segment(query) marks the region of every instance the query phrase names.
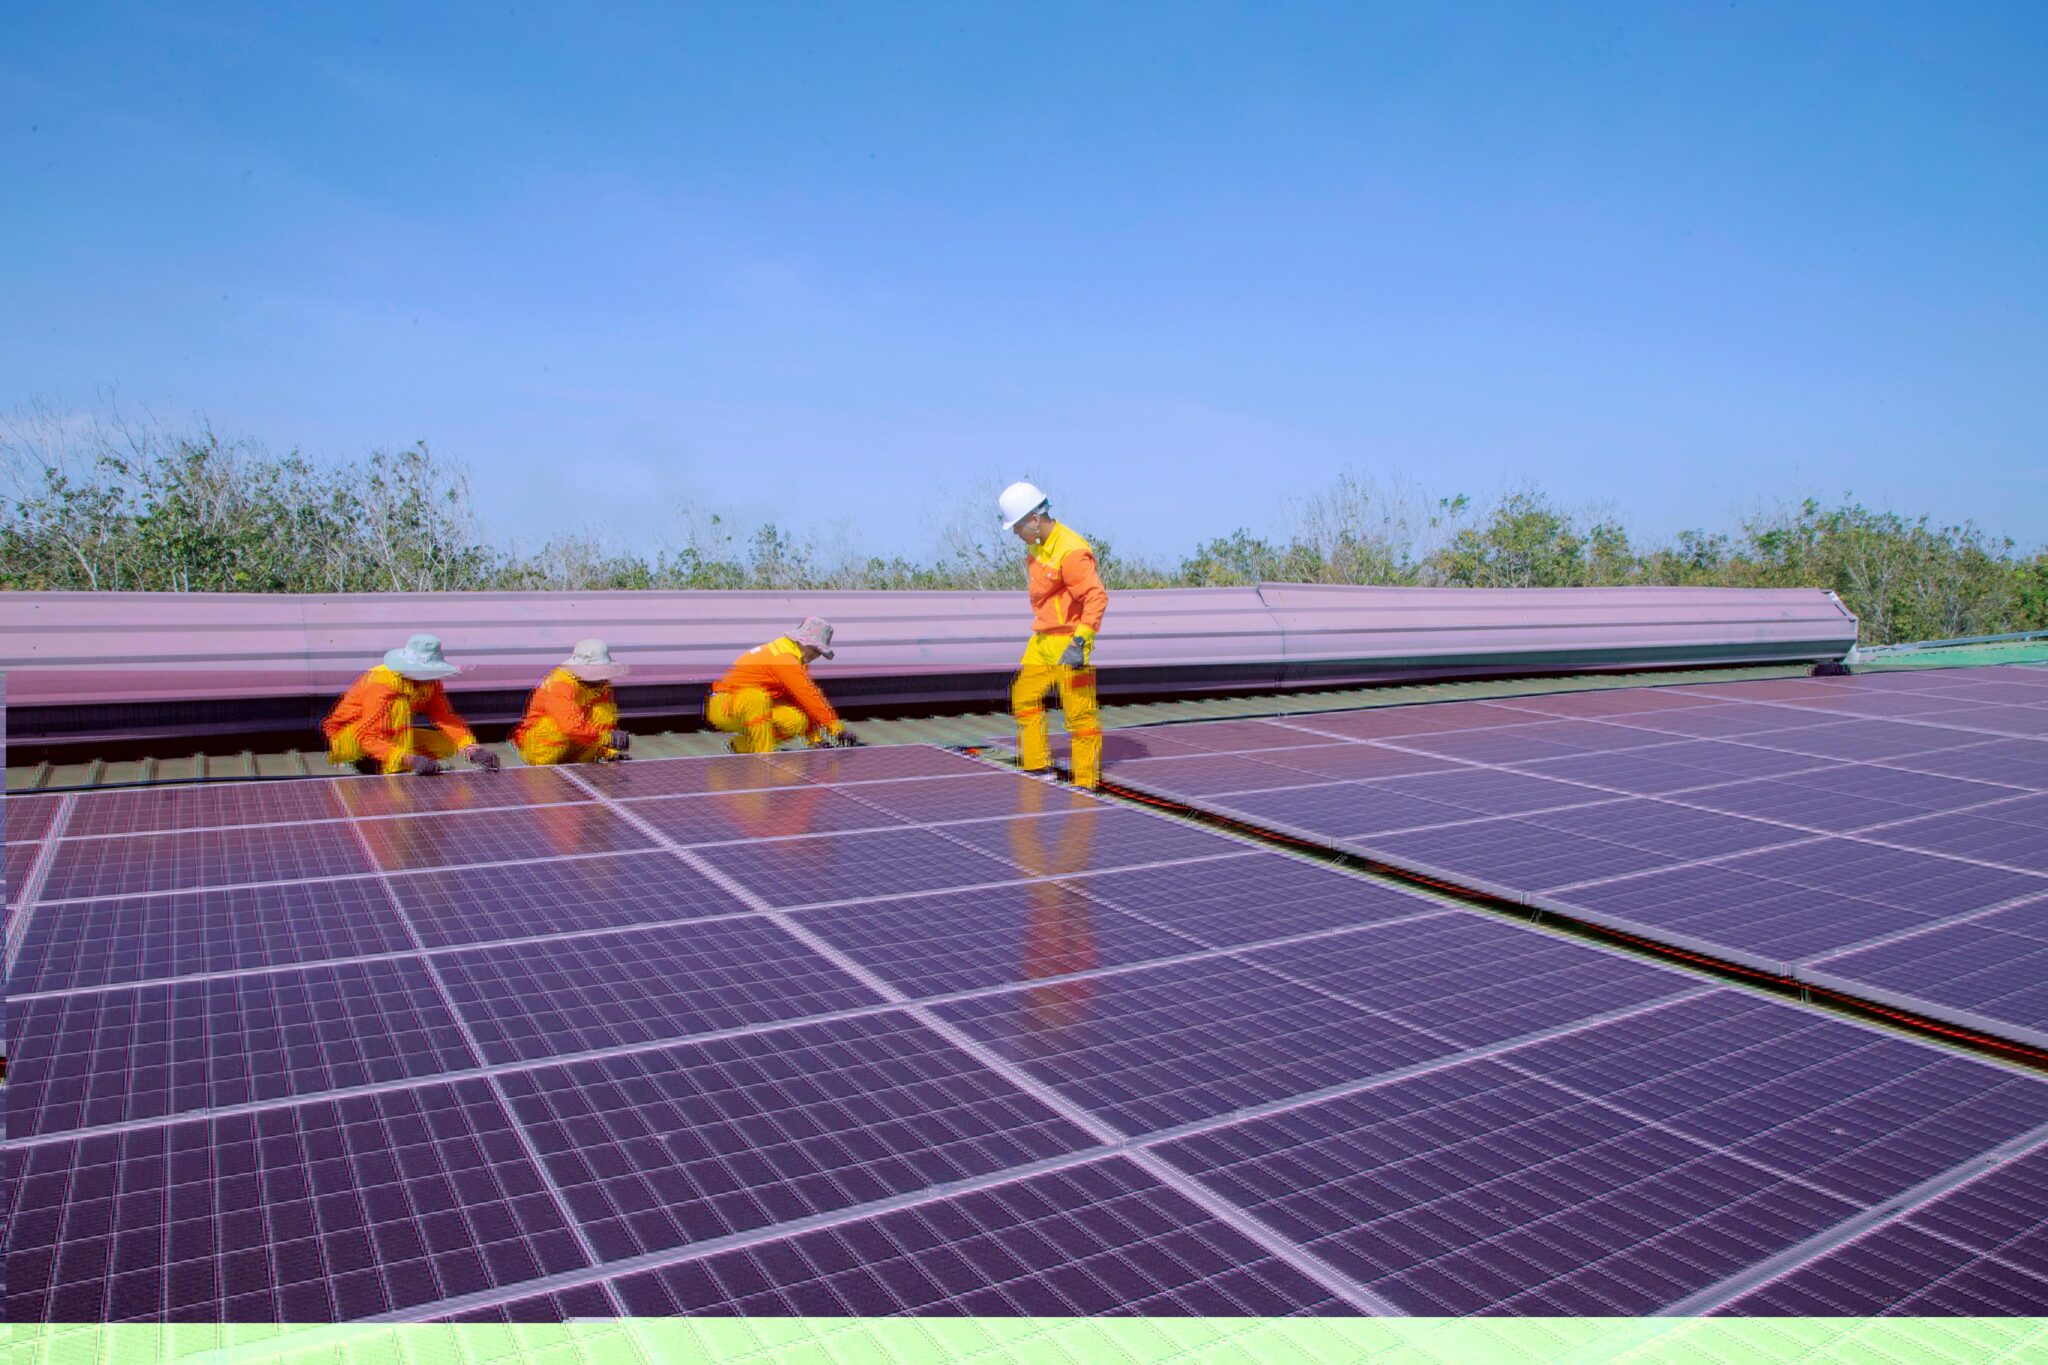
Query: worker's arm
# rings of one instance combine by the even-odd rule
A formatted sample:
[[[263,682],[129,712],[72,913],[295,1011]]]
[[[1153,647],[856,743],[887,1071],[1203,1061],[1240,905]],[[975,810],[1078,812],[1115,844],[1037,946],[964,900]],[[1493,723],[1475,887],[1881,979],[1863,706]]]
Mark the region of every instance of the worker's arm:
[[[793,658],[780,658],[771,665],[780,688],[810,718],[813,730],[837,734],[842,727],[835,711],[812,680],[801,662]]]
[[[437,683],[431,689],[420,710],[450,741],[458,749],[468,749],[476,744],[475,737],[452,707],[444,688]]]
[[[553,721],[568,742],[580,746],[596,744],[603,736],[603,729],[597,725],[591,715],[578,705],[568,690],[552,684],[546,684],[540,689],[539,703],[543,715]]]
[[[1092,552],[1078,550],[1067,555],[1059,564],[1059,575],[1063,587],[1079,604],[1081,611],[1076,633],[1090,640],[1097,634],[1106,611],[1108,595],[1101,581]]]

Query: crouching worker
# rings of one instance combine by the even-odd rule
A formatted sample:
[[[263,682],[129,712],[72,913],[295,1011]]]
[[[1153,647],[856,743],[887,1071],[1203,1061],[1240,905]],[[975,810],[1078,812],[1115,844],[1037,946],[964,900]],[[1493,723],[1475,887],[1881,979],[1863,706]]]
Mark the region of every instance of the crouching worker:
[[[627,672],[627,666],[613,661],[604,641],[593,639],[578,642],[569,658],[556,667],[532,693],[523,719],[510,738],[525,762],[535,766],[613,761],[625,756],[631,738],[618,727],[618,707],[610,680]]]
[[[734,735],[726,747],[733,753],[768,753],[783,741],[805,734],[814,746],[854,743],[834,710],[808,674],[808,666],[815,658],[832,658],[832,627],[820,618],[807,618],[795,631],[742,655],[727,673],[713,684],[705,716],[714,729]]]
[[[383,663],[364,674],[347,691],[322,723],[331,765],[350,766],[365,774],[393,773],[436,774],[456,753],[482,769],[495,770],[501,765],[496,755],[480,744],[449,702],[441,681],[461,671],[445,660],[439,638],[421,633],[385,655]]]

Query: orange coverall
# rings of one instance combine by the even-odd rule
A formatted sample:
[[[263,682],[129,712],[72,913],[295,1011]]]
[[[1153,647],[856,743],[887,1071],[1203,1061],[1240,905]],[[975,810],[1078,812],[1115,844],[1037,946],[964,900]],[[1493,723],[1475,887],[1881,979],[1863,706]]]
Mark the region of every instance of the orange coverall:
[[[531,694],[525,715],[510,737],[525,762],[534,766],[601,761],[618,757],[618,751],[605,742],[618,723],[618,708],[610,682],[585,683],[566,668],[554,669]]]
[[[1075,669],[1059,662],[1075,636],[1091,642],[1099,630],[1108,602],[1091,547],[1078,533],[1057,522],[1044,541],[1029,548],[1027,560],[1028,590],[1033,613],[1033,633],[1026,645],[1010,699],[1017,724],[1020,766],[1027,771],[1043,771],[1051,762],[1044,702],[1047,691],[1057,684],[1065,723],[1071,737],[1073,778],[1077,785],[1090,788],[1100,784],[1101,740],[1093,667]]]
[[[734,749],[743,753],[770,753],[779,742],[807,732],[811,738],[842,732],[843,726],[832,707],[809,676],[799,644],[783,636],[741,656],[727,673],[714,684],[706,708],[706,719],[715,729],[739,735]]]
[[[328,742],[330,765],[362,765],[366,760],[386,774],[404,770],[415,752],[444,760],[476,742],[474,736],[452,707],[440,681],[416,681],[403,678],[387,666],[379,665],[354,682],[323,721],[322,730]],[[415,716],[422,716],[437,728],[432,732],[415,728]]]

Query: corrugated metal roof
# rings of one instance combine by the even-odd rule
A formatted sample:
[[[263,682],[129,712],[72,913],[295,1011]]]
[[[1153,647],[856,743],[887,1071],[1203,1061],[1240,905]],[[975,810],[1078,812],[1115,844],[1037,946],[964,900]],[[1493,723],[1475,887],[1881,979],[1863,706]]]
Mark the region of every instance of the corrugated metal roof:
[[[1151,724],[1621,687],[1804,676],[1804,666],[1764,666],[1546,678],[1512,678],[1187,699],[1136,704],[1105,703],[1101,710],[1105,729]],[[5,779],[8,792],[142,783],[322,775],[329,771],[322,748],[310,747],[269,751],[206,752],[123,761],[9,766]],[[956,714],[856,721],[855,728],[870,744],[923,743],[958,746],[1002,743],[1012,724],[1006,712],[983,710]],[[2048,643],[1934,649],[1883,658],[1857,667],[1859,673],[1904,668],[1959,667],[2048,661]],[[725,736],[706,730],[635,734],[635,755],[645,758],[701,756],[724,752]],[[497,750],[516,763],[508,745]]]

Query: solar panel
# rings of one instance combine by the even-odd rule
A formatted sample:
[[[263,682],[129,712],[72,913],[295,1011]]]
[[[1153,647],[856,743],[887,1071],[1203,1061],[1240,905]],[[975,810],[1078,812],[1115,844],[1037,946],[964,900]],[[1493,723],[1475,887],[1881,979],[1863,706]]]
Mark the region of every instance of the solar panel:
[[[270,808],[318,818],[195,825],[263,809],[243,788],[109,809],[52,846],[51,880],[23,913],[11,1025],[9,1314],[20,1319],[226,1321],[385,1318],[521,1321],[632,1312],[1309,1313],[1737,1300],[1763,1274],[1814,1262],[1891,1204],[1974,1169],[2048,1121],[2048,1082],[1711,985],[1698,978],[934,749],[637,762],[464,785],[323,778],[339,814],[300,794]],[[1304,793],[1345,785],[1447,820],[1422,835],[1513,826],[1639,859],[1669,840],[1615,793],[1512,769],[1315,734],[1302,746],[1267,721],[1142,747],[1197,763],[1264,763]],[[1684,807],[1694,837],[1749,832],[1747,818]],[[2027,944],[2030,921],[1988,904],[1974,920]],[[1532,712],[1463,706],[1491,730],[1528,729]],[[1704,743],[1632,730],[1630,754]],[[1338,1147],[1273,1142],[1281,1130],[1325,1133]],[[1950,1266],[1972,1274],[1981,1252],[1957,1243]],[[2025,797],[1992,808],[2023,830]]]
[[[1597,692],[1289,717],[1275,723],[1346,740],[1315,753],[1324,780],[1276,781],[1286,751],[1254,751],[1109,766],[1111,782],[1479,891],[1795,979],[1823,959],[1979,916],[2048,893],[2048,744],[2013,736],[2002,709],[2047,716],[2037,682],[1856,676]],[[1932,987],[1917,1000],[1888,976],[1884,1003],[1948,1018],[1957,1004]],[[1353,780],[1382,754],[1449,763],[1443,771]],[[1998,1030],[2048,1028],[2048,1015],[2016,1017],[2035,997],[2003,994]]]

